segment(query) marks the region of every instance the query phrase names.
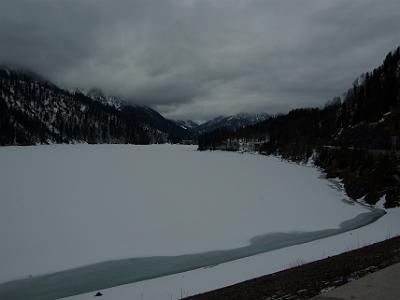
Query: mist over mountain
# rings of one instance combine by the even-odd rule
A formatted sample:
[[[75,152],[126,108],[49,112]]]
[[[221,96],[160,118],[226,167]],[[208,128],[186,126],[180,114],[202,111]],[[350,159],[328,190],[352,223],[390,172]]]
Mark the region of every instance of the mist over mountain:
[[[114,96],[105,96],[98,88],[85,93],[80,91],[70,92],[60,88],[51,82],[32,72],[3,67],[0,71],[0,145],[22,145],[60,143],[125,143],[140,144],[177,142],[184,138],[189,138],[190,134],[170,120],[166,119],[157,112],[146,106],[128,104]]]

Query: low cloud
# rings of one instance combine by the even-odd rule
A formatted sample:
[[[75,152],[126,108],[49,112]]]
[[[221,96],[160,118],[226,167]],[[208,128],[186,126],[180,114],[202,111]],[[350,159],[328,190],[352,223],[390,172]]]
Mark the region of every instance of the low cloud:
[[[0,63],[16,65],[34,70],[63,87],[102,88],[107,93],[120,95],[132,102],[152,106],[171,118],[189,118],[203,120],[219,115],[247,111],[284,112],[295,107],[320,105],[345,91],[357,76],[379,65],[387,52],[400,44],[400,2],[396,0],[377,1],[373,0],[253,0],[243,1],[221,0],[141,0],[137,1],[109,0],[3,0],[0,4]]]

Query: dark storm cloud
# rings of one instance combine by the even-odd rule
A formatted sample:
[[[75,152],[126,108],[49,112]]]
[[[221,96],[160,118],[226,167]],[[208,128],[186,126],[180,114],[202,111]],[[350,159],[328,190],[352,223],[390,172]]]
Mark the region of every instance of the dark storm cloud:
[[[344,92],[358,75],[380,64],[386,52],[400,44],[400,2],[396,0],[269,0],[158,0],[129,1],[115,0],[1,0],[0,5],[0,63],[17,65],[35,70],[64,87],[99,87],[110,93],[119,94],[137,103],[147,104],[160,110],[170,117],[186,117],[204,119],[217,115],[246,111],[284,112],[293,107],[319,105]]]

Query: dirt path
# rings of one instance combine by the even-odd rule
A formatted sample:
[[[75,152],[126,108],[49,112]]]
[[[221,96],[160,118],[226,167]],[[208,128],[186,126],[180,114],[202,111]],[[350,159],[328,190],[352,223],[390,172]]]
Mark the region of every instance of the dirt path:
[[[374,300],[378,299],[385,300],[396,300],[400,299],[400,288],[399,284],[400,272],[400,264],[398,263],[376,272],[368,275],[358,280],[353,281],[314,298],[311,300],[327,300],[331,299],[344,300]]]

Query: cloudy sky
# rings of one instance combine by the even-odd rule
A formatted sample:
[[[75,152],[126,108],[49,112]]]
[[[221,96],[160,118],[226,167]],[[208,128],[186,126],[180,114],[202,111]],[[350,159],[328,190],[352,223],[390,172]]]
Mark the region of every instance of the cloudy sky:
[[[389,51],[400,45],[400,0],[162,0],[0,0],[0,64],[14,65],[34,70],[65,88],[82,88],[99,87],[107,93],[120,95],[132,102],[149,105],[170,118],[190,118],[198,120],[240,112],[284,112],[295,107],[320,105],[345,91],[360,74],[379,65]]]

